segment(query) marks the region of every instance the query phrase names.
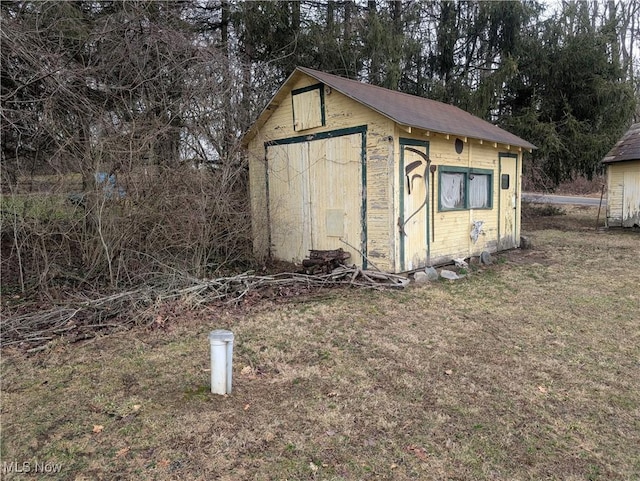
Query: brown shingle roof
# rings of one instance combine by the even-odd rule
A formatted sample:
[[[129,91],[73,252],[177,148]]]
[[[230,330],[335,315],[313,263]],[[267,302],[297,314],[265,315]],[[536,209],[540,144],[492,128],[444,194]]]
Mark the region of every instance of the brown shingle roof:
[[[628,130],[603,159],[602,163],[609,163],[633,160],[640,160],[640,123],[635,123]]]
[[[504,130],[457,107],[429,99],[399,92],[367,84],[303,67],[298,67],[299,70],[313,77],[334,89],[386,116],[400,124],[435,132],[486,140],[531,149],[536,148],[534,145]]]

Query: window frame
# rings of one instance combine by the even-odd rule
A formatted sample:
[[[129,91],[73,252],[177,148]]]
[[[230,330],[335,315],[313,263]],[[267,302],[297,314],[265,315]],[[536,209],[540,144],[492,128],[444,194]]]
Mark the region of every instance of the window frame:
[[[439,212],[450,212],[472,210],[493,210],[494,179],[494,171],[490,169],[471,168],[452,166],[438,166],[438,208]],[[442,205],[442,174],[464,174],[464,198],[463,207],[459,207],[449,208]],[[484,175],[488,176],[487,189],[487,196],[488,202],[486,207],[470,207],[470,175]]]

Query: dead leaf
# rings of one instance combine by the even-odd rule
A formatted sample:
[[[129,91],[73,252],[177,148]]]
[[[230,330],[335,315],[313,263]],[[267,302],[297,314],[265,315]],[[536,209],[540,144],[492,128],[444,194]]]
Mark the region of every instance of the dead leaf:
[[[164,468],[168,467],[170,463],[170,461],[166,459],[161,459],[163,460],[158,461],[158,463],[157,463],[159,467]]]
[[[92,432],[97,434],[101,433],[103,431],[104,427],[103,425],[94,425]]]
[[[133,405],[133,411],[136,412],[141,408],[141,405],[137,404],[135,405]]]
[[[413,445],[411,445],[407,447],[407,451],[411,452],[422,461],[426,461],[428,457],[428,455],[425,448]]]
[[[252,368],[249,366],[244,366],[246,367],[242,368],[241,373],[243,375],[250,375],[252,372]]]
[[[398,465],[394,463],[390,465],[390,469],[393,469],[391,470],[398,468]]]
[[[127,455],[130,450],[130,447],[125,447],[116,452],[116,458],[122,457]]]
[[[548,391],[548,389],[546,387],[542,386],[538,386],[538,390],[543,393],[547,393]]]

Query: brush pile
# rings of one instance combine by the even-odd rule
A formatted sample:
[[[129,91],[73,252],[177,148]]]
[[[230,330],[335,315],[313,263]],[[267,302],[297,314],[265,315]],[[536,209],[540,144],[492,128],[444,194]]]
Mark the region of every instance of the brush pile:
[[[342,286],[379,289],[406,287],[410,281],[402,276],[340,265],[331,272],[313,275],[297,273],[286,273],[266,276],[256,275],[249,272],[234,276],[211,279],[189,279],[148,286],[97,298],[73,298],[63,305],[40,311],[3,317],[0,346],[18,346],[32,352],[44,349],[50,341],[63,336],[74,341],[90,338],[100,333],[127,329],[135,325],[149,325],[153,323],[158,307],[167,301],[180,300],[193,308],[207,305],[226,304],[239,304],[254,299],[298,296],[302,293],[323,288]]]

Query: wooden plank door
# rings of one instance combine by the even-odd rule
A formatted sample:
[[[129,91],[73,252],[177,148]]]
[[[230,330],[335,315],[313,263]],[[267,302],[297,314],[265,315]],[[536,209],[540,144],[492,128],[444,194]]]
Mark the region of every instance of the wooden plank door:
[[[636,164],[636,171],[629,168],[623,173],[623,202],[622,223],[623,227],[632,227],[635,225],[640,225],[640,164]]]
[[[332,137],[327,136],[312,140],[271,145],[267,147],[267,169],[268,203],[271,255],[277,259],[298,262],[307,257],[310,249],[331,250],[342,248],[351,254],[350,263],[364,266],[362,254],[366,249],[365,218],[363,166],[363,132]]]
[[[500,155],[499,202],[499,237],[498,246],[499,250],[504,250],[514,248],[519,245],[519,239],[517,238],[518,230],[517,208],[518,204],[518,182],[517,157],[509,155]]]
[[[427,163],[423,157],[407,148],[419,150],[427,154],[426,146],[412,144],[402,146],[401,161],[401,214],[400,225],[402,266],[400,270],[409,271],[426,267],[428,262],[428,210],[429,206],[428,195],[428,168]]]
[[[363,189],[362,170],[362,134],[358,133],[339,137],[316,140],[309,142],[310,175],[310,223],[313,249],[330,250],[341,248],[352,255],[347,263],[362,266],[363,221],[362,216]]]
[[[306,257],[312,245],[310,224],[311,220],[310,210],[308,142],[268,146],[267,153],[268,207],[271,248],[271,255],[278,259],[289,261],[298,261]]]

